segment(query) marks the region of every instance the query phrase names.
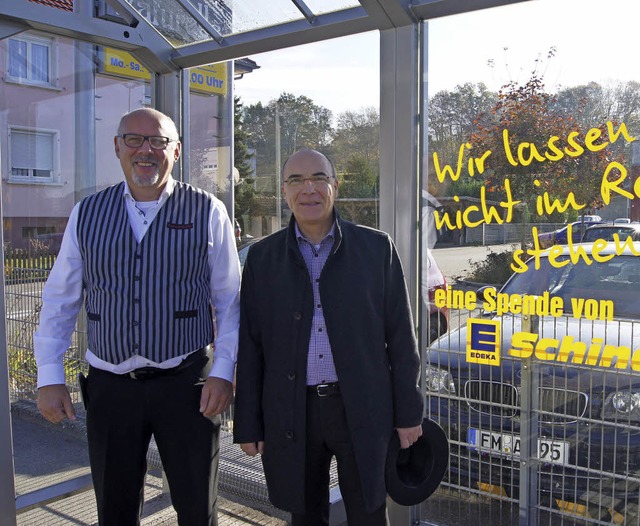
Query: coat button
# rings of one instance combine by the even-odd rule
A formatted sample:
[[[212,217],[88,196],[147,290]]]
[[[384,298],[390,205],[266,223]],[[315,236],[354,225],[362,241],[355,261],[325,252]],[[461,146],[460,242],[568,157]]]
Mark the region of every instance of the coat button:
[[[289,373],[287,376],[288,380],[294,380],[295,378],[295,373]]]
[[[291,439],[295,436],[294,435],[293,431],[289,430],[285,432],[287,433],[285,434],[287,439]]]
[[[302,318],[302,314],[300,312],[296,312],[293,314],[293,318],[297,321],[298,321]]]

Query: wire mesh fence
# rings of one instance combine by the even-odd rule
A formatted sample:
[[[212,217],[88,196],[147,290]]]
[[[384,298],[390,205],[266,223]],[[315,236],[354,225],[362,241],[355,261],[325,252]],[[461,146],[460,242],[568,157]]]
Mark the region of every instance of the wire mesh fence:
[[[638,525],[640,521],[640,321],[627,315],[578,317],[574,313],[542,317],[508,314],[490,317],[481,308],[453,310],[450,314],[452,330],[433,344],[426,352],[427,411],[448,433],[451,451],[450,466],[444,485],[452,490],[489,498],[519,507],[519,523],[528,525],[611,524]],[[627,294],[638,295],[637,285],[627,283]]]
[[[507,313],[490,319],[481,308],[450,310],[450,330],[426,350],[427,411],[448,433],[452,455],[444,486],[450,490],[492,499],[518,507],[521,524],[639,524],[640,514],[640,322],[626,311],[609,317],[605,297],[598,299],[594,292],[580,294],[593,299],[581,317],[567,314],[540,317],[535,328],[522,316]],[[13,271],[13,279],[6,287],[7,342],[11,400],[36,399],[36,369],[33,353],[33,333],[37,327],[47,269],[25,268]],[[223,441],[221,455],[222,485],[257,505],[268,502],[259,466],[249,465],[232,444],[233,413],[231,408],[222,418]],[[85,322],[81,315],[64,362],[68,386],[75,401],[80,401],[76,375],[89,369],[83,355],[86,348]],[[617,296],[636,308],[640,298],[637,282],[640,270],[621,265],[618,272],[596,282],[606,284],[610,296],[618,286]],[[489,341],[502,350],[498,363],[493,365]],[[556,281],[569,283],[567,272]],[[571,304],[575,298],[567,297],[565,301]],[[574,281],[573,286],[588,286]],[[475,342],[472,335],[483,337]]]

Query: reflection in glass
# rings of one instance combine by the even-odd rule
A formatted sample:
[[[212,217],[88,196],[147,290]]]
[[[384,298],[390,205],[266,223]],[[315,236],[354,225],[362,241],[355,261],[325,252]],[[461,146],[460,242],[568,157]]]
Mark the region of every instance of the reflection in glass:
[[[203,41],[210,40],[211,36],[196,22],[191,14],[181,5],[175,0],[156,0],[153,2],[148,2],[137,0],[129,0],[128,2],[146,21],[157,29],[173,46],[178,47]]]
[[[355,0],[305,0],[305,3],[314,14],[320,15],[337,11],[360,6],[359,2]]]
[[[303,15],[290,0],[270,0],[268,3],[263,0],[244,0],[241,2],[237,1],[233,2],[233,22],[232,33],[240,33],[259,29],[272,26],[283,23],[303,19]]]

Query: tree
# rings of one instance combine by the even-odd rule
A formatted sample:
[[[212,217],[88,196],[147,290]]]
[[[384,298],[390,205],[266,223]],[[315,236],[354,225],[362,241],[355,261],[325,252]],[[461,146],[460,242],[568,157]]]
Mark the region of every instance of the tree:
[[[466,83],[458,86],[452,91],[441,91],[435,94],[429,101],[428,114],[428,139],[430,152],[436,151],[441,158],[452,160],[456,158],[460,145],[467,141],[469,136],[475,129],[476,121],[491,110],[496,101],[496,94],[488,90],[484,83]]]
[[[248,139],[248,135],[245,129],[243,114],[243,106],[239,97],[234,97],[234,167],[238,170],[239,180],[236,184],[235,188],[234,203],[234,214],[242,226],[243,230],[245,230],[242,218],[243,215],[250,213],[256,193],[254,188],[253,169],[250,162],[254,155],[249,151],[247,143]]]
[[[508,84],[498,93],[498,100],[491,113],[491,123],[479,124],[471,137],[472,155],[476,157],[485,152],[492,152],[486,163],[491,166],[484,175],[487,189],[502,198],[508,190],[515,199],[524,203],[529,211],[535,211],[541,216],[565,213],[564,219],[570,219],[578,213],[601,206],[600,184],[607,167],[615,158],[613,150],[609,148],[593,151],[583,148],[586,129],[579,127],[580,108],[584,108],[584,101],[570,112],[558,105],[557,99],[545,91],[543,80],[534,73],[525,85],[521,86],[514,82]],[[562,206],[552,214],[552,207],[536,208],[545,194],[552,202],[555,198]],[[600,129],[602,142],[608,142],[608,131],[604,125],[591,127]],[[582,143],[582,147],[575,146],[575,142]]]
[[[377,198],[379,185],[379,141],[380,125],[378,111],[374,108],[370,107],[355,111],[348,111],[339,115],[337,125],[329,151],[341,182],[340,197],[369,198]]]
[[[354,155],[349,158],[346,164],[344,171],[340,173],[340,197],[345,198],[373,198],[377,197],[378,187],[378,171],[373,169],[371,165],[365,157],[360,155]]]
[[[264,106],[260,103],[247,107],[244,116],[245,128],[249,136],[249,144],[256,150],[257,168],[258,175],[274,175],[276,170],[275,164],[276,156],[276,108],[279,116],[280,130],[280,152],[282,163],[290,155],[302,147],[308,147],[320,150],[327,149],[331,136],[331,111],[326,108],[316,105],[312,100],[305,96],[296,96],[283,92],[277,100],[270,101],[268,105]]]

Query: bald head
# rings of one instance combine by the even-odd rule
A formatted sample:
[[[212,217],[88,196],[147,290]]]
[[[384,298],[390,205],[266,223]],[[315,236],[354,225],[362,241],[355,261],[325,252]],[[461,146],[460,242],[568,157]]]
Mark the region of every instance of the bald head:
[[[301,156],[309,156],[314,157],[321,161],[326,163],[331,172],[326,175],[330,175],[337,179],[335,167],[333,163],[327,156],[320,152],[311,148],[301,148],[288,157],[284,163],[282,167],[282,175],[284,180],[285,175],[285,171],[288,163],[296,159]]]
[[[164,131],[166,136],[174,140],[178,140],[179,136],[178,135],[177,128],[173,120],[165,114],[153,108],[140,108],[127,113],[122,116],[118,128],[118,134],[122,134],[126,129],[127,124],[131,121],[135,121],[141,117],[146,117],[154,119]]]

